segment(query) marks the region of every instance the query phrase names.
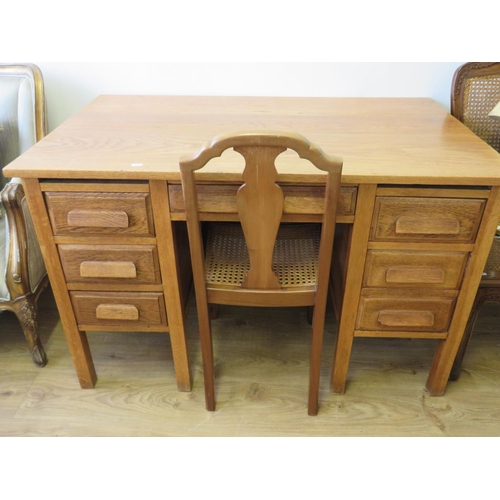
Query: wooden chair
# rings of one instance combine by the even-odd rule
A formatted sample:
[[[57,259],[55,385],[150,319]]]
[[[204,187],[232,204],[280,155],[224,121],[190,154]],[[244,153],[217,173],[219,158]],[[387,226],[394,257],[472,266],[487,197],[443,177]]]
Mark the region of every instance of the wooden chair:
[[[286,306],[314,306],[310,368],[308,414],[316,416],[318,409],[319,378],[325,314],[342,166],[342,158],[327,155],[300,135],[285,133],[251,132],[217,136],[194,156],[182,158],[180,162],[182,185],[184,195],[201,341],[207,410],[215,411],[213,352],[209,308],[209,304],[220,304],[273,307]],[[194,173],[230,147],[245,158],[244,182],[237,194],[237,207],[240,223],[212,223],[208,225],[205,249],[202,238]],[[278,175],[275,165],[276,158],[287,149],[293,150],[302,158],[308,160],[319,169],[327,172],[323,224],[281,224],[284,205],[283,191],[276,183]]]
[[[488,116],[493,109],[500,101],[500,62],[470,62],[463,65],[456,70],[452,83],[451,102],[451,114],[463,123],[492,147],[500,152],[500,122]],[[500,224],[494,240],[477,294],[466,327],[465,332],[451,371],[450,379],[455,380],[460,376],[463,358],[481,307],[486,302],[500,302]]]
[[[39,366],[44,366],[48,361],[37,332],[37,298],[48,283],[47,275],[20,179],[7,180],[0,174],[1,203],[0,208],[0,312],[7,310],[15,313],[21,324],[34,362]],[[0,124],[2,128],[0,135],[0,170],[46,135],[47,128],[43,81],[42,75],[38,67],[32,64],[14,65],[0,64]]]

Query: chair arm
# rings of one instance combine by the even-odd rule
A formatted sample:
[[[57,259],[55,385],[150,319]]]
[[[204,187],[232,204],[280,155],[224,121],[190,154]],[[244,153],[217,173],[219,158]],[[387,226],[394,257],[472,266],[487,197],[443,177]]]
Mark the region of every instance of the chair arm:
[[[11,181],[5,185],[1,193],[1,201],[6,213],[8,228],[7,235],[8,255],[6,267],[6,284],[11,296],[11,300],[15,300],[16,298],[27,294],[31,292],[29,277],[28,254],[27,234],[24,214],[22,208],[22,200],[24,197],[24,191],[22,185]]]

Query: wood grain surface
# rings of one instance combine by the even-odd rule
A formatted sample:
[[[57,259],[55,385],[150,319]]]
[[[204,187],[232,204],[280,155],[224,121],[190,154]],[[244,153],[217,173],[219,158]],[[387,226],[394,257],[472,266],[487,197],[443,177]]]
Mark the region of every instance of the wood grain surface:
[[[178,161],[182,155],[194,153],[207,141],[219,134],[247,130],[289,130],[306,136],[312,143],[319,144],[324,151],[344,158],[342,183],[359,183],[487,185],[500,185],[500,156],[436,102],[427,98],[331,98],[283,97],[127,96],[106,96],[97,98],[4,169],[5,177],[26,177],[106,179],[155,179],[180,180]],[[321,178],[312,168],[306,168],[298,157],[287,158],[287,168],[279,168],[281,181],[299,182]],[[221,173],[219,178],[224,181],[241,179],[241,165],[229,156],[222,156],[207,172],[214,180],[214,173]]]
[[[212,321],[216,356],[218,412],[212,413],[205,411],[201,361],[194,304],[190,308],[187,320],[188,345],[193,371],[193,392],[181,393],[177,389],[168,333],[87,333],[100,379],[94,389],[80,389],[53,299],[50,291],[42,295],[40,305],[40,332],[50,362],[40,370],[31,362],[23,335],[15,316],[7,312],[1,315],[2,335],[0,346],[0,436],[498,436],[500,432],[500,355],[499,308],[496,304],[486,305],[481,313],[464,362],[464,369],[458,381],[449,383],[444,397],[430,398],[423,390],[437,341],[408,339],[357,339],[353,347],[348,380],[349,389],[343,397],[329,391],[329,374],[336,328],[331,309],[327,315],[320,395],[320,411],[316,417],[308,417],[306,411],[309,332],[305,309],[255,309],[252,316],[236,307],[221,306],[219,319]],[[267,327],[271,320],[278,325],[271,333]]]

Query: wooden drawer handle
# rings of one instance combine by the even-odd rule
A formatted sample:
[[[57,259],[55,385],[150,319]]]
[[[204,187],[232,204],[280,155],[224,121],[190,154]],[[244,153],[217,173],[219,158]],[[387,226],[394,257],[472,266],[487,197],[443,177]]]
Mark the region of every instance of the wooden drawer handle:
[[[399,266],[397,267],[391,267],[387,269],[385,279],[386,283],[421,283],[436,284],[445,282],[445,269],[429,267],[405,266]]]
[[[117,228],[129,228],[129,218],[127,212],[120,210],[90,210],[74,209],[67,213],[67,220],[68,226],[75,227]]]
[[[429,311],[393,310],[384,310],[379,312],[378,316],[378,320],[382,325],[390,327],[432,327],[434,324],[434,314]]]
[[[422,217],[402,216],[397,219],[395,230],[396,234],[426,234],[455,235],[459,234],[460,226],[459,220],[453,217],[438,217],[432,218]]]
[[[100,304],[96,309],[96,318],[99,320],[114,320],[137,321],[139,318],[139,311],[137,307],[133,305],[129,304]]]
[[[136,266],[133,262],[127,261],[83,261],[80,265],[80,276],[86,278],[137,278],[137,270]]]

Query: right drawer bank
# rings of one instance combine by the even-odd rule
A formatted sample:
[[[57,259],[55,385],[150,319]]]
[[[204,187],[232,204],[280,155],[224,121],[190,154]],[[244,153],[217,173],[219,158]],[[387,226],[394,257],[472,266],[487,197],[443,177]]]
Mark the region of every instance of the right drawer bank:
[[[400,188],[380,187],[377,192],[363,277],[362,289],[355,329],[355,336],[412,337],[445,338],[454,312],[456,301],[471,252],[472,252],[489,192],[487,189],[468,190],[437,188]]]

